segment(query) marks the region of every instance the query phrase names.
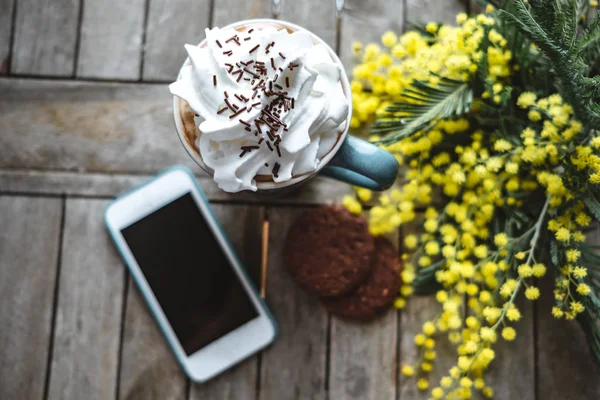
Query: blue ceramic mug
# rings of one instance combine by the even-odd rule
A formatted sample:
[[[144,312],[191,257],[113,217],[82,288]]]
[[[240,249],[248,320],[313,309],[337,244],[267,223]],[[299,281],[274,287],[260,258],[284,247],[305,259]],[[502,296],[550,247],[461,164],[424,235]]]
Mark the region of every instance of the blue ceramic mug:
[[[349,125],[352,113],[352,101],[350,100],[348,114],[345,125],[335,145],[321,160],[315,171],[311,173],[295,176],[285,182],[276,183],[268,177],[257,176],[256,181],[258,191],[263,192],[279,191],[305,182],[318,174],[332,178],[357,186],[379,191],[387,189],[392,185],[396,178],[399,166],[394,156],[388,152],[364,140],[348,135]],[[176,128],[182,143],[191,157],[206,171],[212,175],[213,171],[203,162],[197,143],[200,134],[194,112],[184,100],[174,96],[173,101],[173,109]],[[305,29],[291,23],[279,20],[264,19],[242,20],[224,28],[234,28],[247,27],[251,25],[272,25],[292,31],[306,31]],[[343,65],[335,52],[319,37],[309,32],[313,36],[315,43],[321,43],[326,47],[332,59],[340,65]],[[351,93],[350,84],[346,73],[342,67],[341,83],[345,94],[351,99]],[[203,40],[200,46],[205,45]],[[186,60],[184,65],[190,62]]]

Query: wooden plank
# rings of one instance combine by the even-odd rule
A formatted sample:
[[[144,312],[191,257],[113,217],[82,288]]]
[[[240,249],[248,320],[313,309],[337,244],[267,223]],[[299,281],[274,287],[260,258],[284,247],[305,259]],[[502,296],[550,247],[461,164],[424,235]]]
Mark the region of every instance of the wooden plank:
[[[62,200],[54,198],[40,198],[0,196],[0,268],[0,318],[2,325],[0,332],[0,399],[42,399],[44,390],[44,378],[47,373],[47,359],[50,347],[51,324],[62,213]]]
[[[432,21],[440,23],[456,24],[456,14],[468,11],[468,0],[447,0],[443,2],[443,7],[438,0],[406,0],[406,20],[408,23],[413,22],[428,22]]]
[[[212,26],[222,27],[224,26],[241,20],[259,18],[271,18],[271,1],[263,0],[247,0],[243,1],[235,0],[220,0],[214,2],[212,14]]]
[[[19,0],[16,13],[14,44],[12,50],[11,74],[21,74],[68,77],[73,75],[75,51],[77,41],[80,0]]]
[[[82,172],[106,172],[153,173],[175,163],[182,163],[191,167],[195,165],[182,146],[174,128],[172,116],[171,96],[166,85],[148,85],[62,81],[0,79],[0,129],[3,133],[0,137],[0,168],[20,168],[44,170],[64,170]]]
[[[397,346],[397,318],[398,314],[395,310],[391,310],[371,323],[364,323],[348,322],[333,317],[331,323],[331,371],[329,381],[330,398],[335,399],[378,400],[395,398],[396,394],[397,364],[396,352]]]
[[[105,230],[103,216],[106,201],[83,199],[68,199],[66,204],[58,298],[48,399],[64,399],[80,397],[84,392],[87,399],[101,399],[112,398],[116,392],[119,348],[125,275],[120,265],[118,256]]]
[[[329,378],[329,398],[334,399],[379,400],[396,398],[397,387],[398,313],[396,309],[391,309],[384,315],[379,317],[374,321],[364,323],[345,321],[333,316],[331,320],[330,369]],[[393,243],[399,244],[399,234],[394,234],[389,237]]]
[[[234,206],[212,205],[216,215],[230,239],[244,265],[252,278],[256,287],[260,288],[261,243],[262,225],[265,217],[263,208],[248,206]],[[239,400],[255,400],[257,395],[258,357],[252,357],[204,385],[192,385],[190,400],[216,399]]]
[[[12,30],[14,6],[15,0],[0,0],[0,75],[5,75],[9,72],[10,58],[10,48],[12,36]]]
[[[311,31],[321,38],[335,50],[336,48],[336,23],[337,19],[335,5],[335,1],[309,0],[302,1],[283,1],[280,16],[282,20],[288,21],[296,24]]]
[[[288,230],[292,223],[305,209],[299,208],[290,209],[272,208],[268,214],[270,226],[267,283],[267,302],[279,325],[280,335],[276,342],[263,352],[259,400],[277,400],[290,398],[319,400],[326,398],[326,386],[327,331],[328,319],[327,314],[314,296],[301,291],[292,280],[283,263],[283,245]]]
[[[541,297],[536,303],[537,361],[537,374],[536,389],[538,399],[574,399],[590,400],[600,398],[600,382],[598,378],[599,369],[595,363],[588,347],[584,333],[576,321],[569,321],[554,318],[551,314],[551,310],[555,303],[553,295],[554,283],[553,277],[550,273],[540,284]],[[595,245],[600,244],[600,232],[596,231],[588,235],[588,240]]]
[[[145,0],[131,0],[127,1],[113,0],[85,1],[81,25],[78,62],[76,71],[78,77],[89,78],[119,79],[136,80],[140,78],[140,69],[142,53],[145,7]]]
[[[120,174],[85,173],[51,171],[47,172],[22,170],[12,170],[0,169],[0,192],[17,194],[22,193],[50,195],[58,195],[108,197],[113,197],[151,178],[151,175],[144,174],[138,175]],[[349,193],[353,190],[349,185],[326,178],[317,177],[294,191],[287,194],[275,196],[246,193],[226,193],[218,188],[211,177],[196,168],[192,170],[201,174],[197,176],[198,181],[207,196],[211,201],[226,202],[242,202],[250,204],[276,204],[283,205],[306,204],[319,204],[339,201],[344,195]]]
[[[404,14],[404,2],[396,0],[374,0],[368,1],[352,0],[346,2],[346,6],[342,15],[341,24],[340,47],[339,51],[341,60],[350,74],[355,61],[352,56],[352,42],[359,41],[365,43],[373,42],[380,43],[381,36],[386,30],[391,30],[400,34],[403,28]]]
[[[204,30],[208,25],[210,17],[210,0],[150,0],[149,11],[144,50],[143,69],[143,80],[173,81],[177,78],[177,74],[187,55],[184,48],[185,43],[197,44],[205,37]]]
[[[531,400],[535,399],[535,346],[534,315],[534,303],[525,299],[522,292],[516,304],[522,316],[518,322],[508,324],[517,330],[517,336],[514,341],[508,342],[501,338],[501,329],[498,330],[498,343],[494,346],[495,357],[486,374],[486,382],[494,391],[494,398],[498,400],[509,400],[514,399]],[[544,348],[539,350],[546,351]]]

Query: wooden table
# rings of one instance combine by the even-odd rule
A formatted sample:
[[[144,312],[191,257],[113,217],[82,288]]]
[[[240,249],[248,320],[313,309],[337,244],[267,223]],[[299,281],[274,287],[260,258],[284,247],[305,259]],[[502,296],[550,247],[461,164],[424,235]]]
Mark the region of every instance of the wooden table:
[[[318,177],[293,197],[273,199],[223,193],[190,161],[175,135],[167,83],[173,80],[184,57],[183,43],[201,41],[205,26],[220,26],[240,19],[271,16],[269,0],[0,0],[0,117],[0,399],[274,399],[427,399],[427,394],[416,391],[413,380],[400,376],[398,365],[416,360],[412,339],[424,320],[438,311],[432,298],[413,298],[403,313],[392,311],[371,324],[347,323],[328,315],[313,297],[303,294],[290,280],[281,263],[282,240],[293,219],[310,206],[339,200],[349,186]],[[258,282],[262,221],[270,221],[266,300],[280,324],[281,336],[273,346],[206,385],[191,384],[179,369],[107,236],[102,219],[103,208],[112,197],[176,162],[192,167],[244,261]],[[518,341],[501,344],[488,379],[499,399],[600,399],[600,382],[578,325],[555,321],[549,314],[552,300],[547,291],[539,302],[523,304],[524,317],[517,325]],[[280,17],[313,30],[337,50],[348,67],[352,40],[376,40],[385,29],[402,30],[407,20],[453,21],[455,13],[471,6],[456,0],[347,0],[348,9],[338,21],[333,0],[285,0]],[[451,348],[440,345],[435,377],[439,378],[455,358]]]

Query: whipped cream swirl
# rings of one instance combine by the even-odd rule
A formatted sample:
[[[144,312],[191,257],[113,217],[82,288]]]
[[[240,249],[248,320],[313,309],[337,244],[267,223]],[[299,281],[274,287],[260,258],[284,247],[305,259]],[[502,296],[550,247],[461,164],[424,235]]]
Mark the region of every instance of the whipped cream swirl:
[[[214,179],[220,188],[228,192],[257,189],[255,177],[259,175],[271,175],[274,182],[285,182],[295,176],[315,171],[321,160],[334,146],[348,116],[348,100],[345,96],[340,82],[341,66],[333,61],[324,43],[314,43],[312,35],[305,31],[290,32],[269,25],[257,26],[249,25],[246,30],[206,28],[206,44],[202,46],[185,45],[190,61],[182,68],[179,79],[169,87],[172,94],[185,100],[200,117],[198,147],[206,165],[214,170]]]

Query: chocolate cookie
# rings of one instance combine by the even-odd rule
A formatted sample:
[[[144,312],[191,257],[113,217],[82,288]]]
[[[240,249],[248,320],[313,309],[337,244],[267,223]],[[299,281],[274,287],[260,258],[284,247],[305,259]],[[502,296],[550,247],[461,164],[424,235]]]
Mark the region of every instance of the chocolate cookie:
[[[372,258],[373,271],[367,279],[353,291],[341,296],[333,298],[322,298],[322,302],[328,311],[337,316],[351,319],[368,320],[378,315],[392,304],[397,296],[401,285],[400,272],[401,266],[396,248],[390,241],[382,237],[377,237],[375,241],[375,252]]]
[[[306,212],[297,219],[288,232],[284,249],[284,262],[297,284],[306,290],[321,296],[337,296],[348,292],[355,288],[367,278],[372,269],[371,258],[374,248],[374,241],[368,230],[367,221],[362,217],[354,216],[341,206],[322,206]]]

